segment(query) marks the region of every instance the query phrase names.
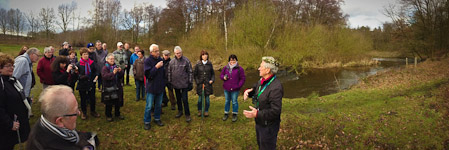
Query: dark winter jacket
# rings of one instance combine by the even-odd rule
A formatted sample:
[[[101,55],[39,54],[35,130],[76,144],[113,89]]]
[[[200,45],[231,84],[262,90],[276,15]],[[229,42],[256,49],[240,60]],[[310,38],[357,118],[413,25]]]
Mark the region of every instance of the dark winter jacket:
[[[180,59],[176,58],[176,57],[170,61],[168,68],[167,75],[168,73],[168,80],[173,87],[173,88],[177,89],[181,89],[188,88],[189,85],[193,84],[193,73],[191,64],[189,60],[184,56],[183,55]]]
[[[133,69],[134,77],[136,80],[143,81],[145,76],[144,64],[145,58],[146,57],[141,58],[143,59],[137,58],[133,64]]]
[[[40,78],[40,82],[44,84],[51,85],[55,84],[54,83],[52,76],[51,64],[55,59],[55,57],[48,58],[44,56],[39,61],[37,67],[37,73]]]
[[[225,66],[222,71],[220,75],[220,79],[224,81],[223,86],[224,89],[228,91],[239,91],[245,82],[246,78],[245,76],[244,69],[237,64],[233,69],[232,67],[232,72],[230,75],[229,70],[230,69],[229,65]],[[224,76],[227,75],[228,79],[226,80],[224,80]]]
[[[114,64],[115,65],[111,65],[108,63],[106,63],[101,72],[103,82],[102,83],[104,88],[102,89],[115,86],[118,88],[118,94],[120,105],[121,106],[123,106],[123,85],[121,81],[123,79],[124,75],[124,71],[123,69],[115,74],[113,72],[113,68],[114,68],[118,67]],[[116,102],[111,101],[105,102],[102,95],[102,102],[106,104],[116,104]]]
[[[5,146],[11,147],[7,145],[14,145],[18,143],[17,132],[12,130],[13,127],[14,115],[17,115],[17,118],[20,123],[19,131],[20,133],[21,142],[25,142],[27,140],[30,129],[29,121],[28,116],[28,110],[23,101],[25,97],[14,87],[14,84],[16,79],[5,76],[0,76],[1,79],[0,84],[0,144],[0,149],[5,149]]]
[[[81,61],[81,60],[75,65],[78,67],[79,75],[77,87],[76,89],[79,90],[83,91],[92,90],[92,89],[95,90],[95,84],[93,81],[98,74],[99,70],[96,67],[95,63],[93,63],[90,65],[91,71],[89,75],[86,75],[85,73],[85,69],[86,69],[84,65],[80,65]]]
[[[29,138],[30,140],[28,141],[26,149],[31,150],[80,150],[94,148],[88,141],[92,136],[92,134],[88,132],[77,132],[79,136],[79,142],[77,143],[73,143],[63,139],[46,128],[41,125],[41,119],[39,119],[35,124]],[[98,139],[95,140],[97,146],[98,144]]]
[[[128,63],[128,67],[126,68],[130,68],[130,64],[129,66],[130,62],[131,55],[134,54],[128,49],[129,50],[125,50],[126,60]]]
[[[59,56],[68,56],[69,55],[69,51],[71,50],[66,49],[63,49],[59,50]]]
[[[153,56],[149,56],[149,57],[145,59],[145,66],[144,64],[145,70],[146,84],[146,92],[148,93],[157,94],[162,93],[165,89],[165,84],[166,84],[164,80],[164,67],[157,68],[155,67],[158,62],[162,61],[162,58],[154,58]]]
[[[97,61],[98,62],[94,62],[97,64],[97,68],[101,69],[102,68],[103,68],[106,62],[106,59],[105,59],[108,53],[108,52],[102,49],[98,50],[99,49],[95,50],[95,54]]]
[[[78,79],[78,75],[75,71],[68,73],[67,74],[66,69],[60,69],[60,70],[52,72],[52,76],[54,80],[55,85],[64,85],[71,86],[75,85],[75,84]]]
[[[214,76],[214,72],[213,67],[211,62],[209,60],[205,65],[201,62],[203,61],[198,61],[194,68],[194,71],[193,71],[195,82],[197,86],[197,94],[200,95],[202,94],[202,84],[206,85],[205,86],[204,88],[205,94],[205,95],[209,95],[213,94],[213,89],[212,84],[211,84],[208,82],[212,80],[214,83],[215,79]]]
[[[281,121],[280,117],[281,115],[282,101],[283,93],[284,95],[283,87],[280,80],[274,76],[264,81],[262,85],[261,86],[260,80],[252,87],[253,91],[249,93],[248,97],[251,97],[256,98],[259,92],[259,88],[260,88],[260,92],[264,87],[264,86],[268,84],[273,77],[275,77],[275,78],[266,88],[258,98],[259,104],[258,109],[259,107],[259,110],[255,119],[256,123],[257,124],[265,126],[275,123],[279,123]],[[257,103],[256,106],[257,108]]]

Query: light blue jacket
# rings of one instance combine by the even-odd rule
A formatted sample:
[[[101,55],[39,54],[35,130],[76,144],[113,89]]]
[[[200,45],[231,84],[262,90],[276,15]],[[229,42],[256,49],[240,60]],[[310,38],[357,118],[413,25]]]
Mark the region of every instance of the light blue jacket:
[[[29,97],[30,95],[32,80],[32,63],[28,54],[26,53],[24,54],[19,56],[15,59],[14,66],[13,77],[14,77],[19,80],[19,81],[22,85],[24,89],[24,93],[26,97]]]

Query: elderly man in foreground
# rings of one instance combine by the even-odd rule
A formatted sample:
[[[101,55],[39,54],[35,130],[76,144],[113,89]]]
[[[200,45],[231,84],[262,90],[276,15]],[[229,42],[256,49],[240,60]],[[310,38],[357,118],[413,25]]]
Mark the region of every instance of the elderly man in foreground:
[[[42,114],[40,118],[34,126],[28,140],[27,149],[53,149],[76,150],[85,149],[94,150],[98,145],[98,140],[95,134],[89,133],[79,132],[75,130],[77,117],[80,113],[78,109],[78,104],[71,88],[63,85],[56,85],[47,87],[41,94],[39,100],[41,103],[41,110]]]

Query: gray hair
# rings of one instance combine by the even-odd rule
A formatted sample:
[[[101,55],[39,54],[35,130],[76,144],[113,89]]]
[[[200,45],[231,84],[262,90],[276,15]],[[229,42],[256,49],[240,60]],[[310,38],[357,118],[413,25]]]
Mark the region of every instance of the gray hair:
[[[155,44],[152,44],[149,48],[150,53],[153,52],[154,48],[155,47],[159,48],[159,46]]]
[[[270,56],[265,56],[267,57],[262,57],[262,61],[265,62],[263,67],[270,69],[270,71],[272,74],[276,74],[278,71],[279,63],[275,60],[276,59]]]
[[[114,54],[113,53],[109,53],[105,58],[106,62],[107,61],[109,57],[114,56]]]
[[[44,53],[47,53],[52,51],[52,47],[50,45],[49,47],[45,47],[44,49]]]
[[[25,52],[29,55],[34,54],[38,54],[39,53],[39,49],[38,49],[34,47],[33,47],[29,49]]]
[[[50,86],[44,89],[40,95],[39,100],[40,103],[41,101],[41,111],[43,116],[49,121],[54,123],[57,117],[59,117],[69,112],[73,108],[70,108],[67,97],[68,95],[73,94],[73,90],[69,87],[64,85],[53,85],[55,86]]]
[[[175,53],[177,49],[179,52],[182,52],[182,50],[180,46],[176,46],[174,47],[174,51]]]
[[[99,40],[97,40],[96,43],[101,43],[99,44],[103,43]]]

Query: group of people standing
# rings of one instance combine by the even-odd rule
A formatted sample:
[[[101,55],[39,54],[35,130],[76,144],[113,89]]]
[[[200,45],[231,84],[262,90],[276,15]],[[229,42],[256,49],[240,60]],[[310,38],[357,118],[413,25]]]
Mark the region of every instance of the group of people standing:
[[[114,115],[116,119],[124,120],[119,110],[124,105],[123,85],[129,85],[129,71],[132,67],[136,88],[136,102],[142,99],[146,100],[143,122],[145,131],[151,129],[152,113],[154,111],[154,123],[159,126],[164,126],[161,120],[162,107],[171,103],[171,109],[176,111],[176,104],[178,112],[174,118],[179,118],[185,114],[185,122],[191,122],[188,98],[188,91],[192,90],[195,82],[198,98],[198,116],[209,117],[210,97],[214,92],[212,86],[215,81],[214,67],[209,59],[209,54],[206,50],[201,51],[198,62],[193,67],[189,59],[184,56],[180,46],[173,47],[174,57],[170,58],[170,50],[164,50],[161,57],[158,45],[152,44],[149,48],[149,57],[145,59],[145,52],[137,44],[134,48],[134,53],[129,50],[129,43],[117,42],[117,49],[112,53],[108,53],[107,44],[96,41],[79,50],[80,57],[78,61],[76,53],[67,42],[64,42],[58,56],[54,56],[54,47],[44,47],[44,57],[39,60],[37,68],[37,73],[43,86],[44,91],[51,85],[65,85],[80,92],[81,111],[70,114],[67,117],[80,115],[81,120],[88,119],[87,105],[90,105],[90,115],[96,118],[100,117],[95,108],[96,102],[95,94],[97,87],[101,94],[101,100],[105,105],[106,121],[113,122],[112,108],[114,108]],[[5,102],[1,100],[0,109],[1,127],[7,127],[13,131],[20,129],[22,142],[28,138],[29,130],[28,118],[32,116],[30,92],[35,83],[32,64],[39,59],[39,49],[32,48],[19,55],[13,63],[8,55],[1,54],[0,63],[2,86],[4,81],[11,83],[1,89],[0,96],[16,97],[22,101]],[[280,116],[283,92],[280,82],[275,75],[277,71],[278,63],[271,57],[263,57],[260,69],[261,81],[252,88],[245,90],[244,95],[245,100],[249,97],[255,98],[255,107],[250,107],[251,111],[244,111],[244,115],[248,118],[256,118],[256,129],[259,147],[266,143],[266,139],[273,140],[273,136],[267,139],[268,129],[279,129]],[[225,98],[224,114],[222,120],[226,121],[232,114],[232,122],[237,121],[238,109],[238,95],[245,82],[245,73],[243,68],[239,66],[237,56],[233,54],[228,57],[228,64],[223,68],[219,77],[224,81],[223,85]],[[40,121],[42,125],[54,123],[58,121],[43,115]],[[4,141],[3,138],[9,136],[0,136],[0,141]],[[9,105],[21,106],[13,109]],[[12,146],[21,141],[14,141]],[[14,132],[8,132],[12,137]],[[268,145],[273,147],[272,141]]]

